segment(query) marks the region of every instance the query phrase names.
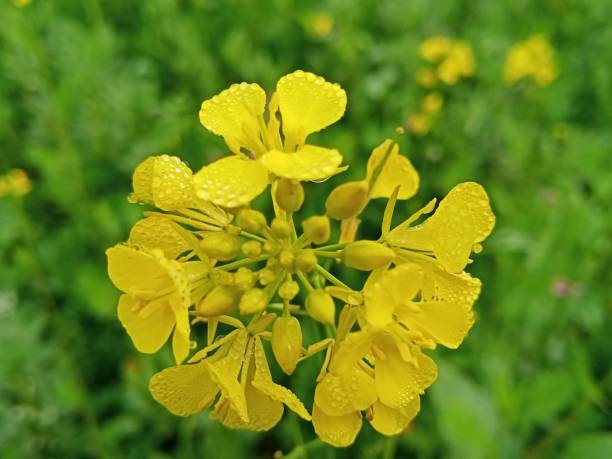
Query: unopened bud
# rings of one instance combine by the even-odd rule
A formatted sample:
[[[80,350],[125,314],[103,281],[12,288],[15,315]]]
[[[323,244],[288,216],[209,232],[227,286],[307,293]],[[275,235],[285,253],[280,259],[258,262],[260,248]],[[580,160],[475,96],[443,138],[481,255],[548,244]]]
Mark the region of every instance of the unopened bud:
[[[299,321],[294,317],[278,317],[274,323],[272,333],[272,347],[273,353],[280,367],[286,375],[291,375],[294,371],[301,355],[302,347],[302,334]]]
[[[278,238],[287,238],[291,233],[291,227],[289,223],[285,220],[281,218],[277,217],[273,219],[270,227],[272,235]]]
[[[237,307],[242,292],[236,288],[231,286],[219,285],[212,290],[200,303],[197,308],[199,313],[205,316],[215,316],[227,314]]]
[[[350,244],[345,247],[343,251],[343,261],[347,266],[364,271],[370,271],[384,266],[390,262],[395,258],[395,254],[393,250],[382,244],[374,241],[362,240]]]
[[[247,257],[252,258],[258,257],[262,252],[262,244],[258,241],[251,240],[242,244],[241,250]]]
[[[229,286],[234,284],[234,273],[219,269],[212,269],[210,273],[210,277],[213,282],[218,285],[225,285]]]
[[[333,324],[335,319],[335,306],[332,296],[322,290],[315,290],[310,292],[306,299],[306,309],[312,318],[324,324]]]
[[[303,231],[307,238],[316,244],[323,244],[329,240],[331,232],[329,218],[326,216],[312,216],[302,222]]]
[[[215,232],[207,234],[200,242],[200,245],[203,251],[209,256],[214,259],[224,261],[230,260],[235,257],[239,249],[239,244],[236,238],[224,232]]]
[[[295,261],[295,265],[298,270],[304,272],[309,272],[314,269],[318,262],[316,255],[312,249],[304,249],[299,252],[296,257]]]
[[[366,204],[368,199],[368,187],[366,183],[362,181],[354,181],[345,183],[337,187],[331,192],[326,201],[326,209],[329,216],[336,219],[341,220],[350,218],[359,214]]]
[[[246,231],[254,233],[259,233],[266,225],[266,218],[264,214],[258,211],[251,209],[242,209],[238,214],[236,218],[236,222],[240,227]]]
[[[257,288],[252,288],[244,293],[240,299],[239,308],[241,314],[246,315],[254,314],[261,311],[265,309],[268,303],[268,297],[266,293],[261,289]]]
[[[277,275],[277,271],[275,269],[269,268],[263,268],[259,273],[259,280],[262,285],[267,285],[274,281],[275,280]]]
[[[237,270],[234,276],[234,285],[241,290],[246,290],[250,289],[254,285],[256,281],[256,277],[254,273],[248,268],[243,267]]]
[[[275,242],[268,240],[263,245],[263,250],[267,253],[272,255],[276,255],[280,250],[281,249],[279,245]]]
[[[293,270],[294,266],[295,256],[293,252],[289,250],[282,250],[279,255],[279,259],[280,265],[284,268],[289,270]]]
[[[288,212],[295,212],[301,208],[304,200],[304,192],[303,187],[299,181],[284,178],[280,178],[277,182],[275,194],[275,198],[277,203],[280,208]]]
[[[281,298],[288,301],[292,300],[299,292],[299,286],[297,282],[290,280],[286,280],[288,281],[283,282],[279,288],[278,293]]]

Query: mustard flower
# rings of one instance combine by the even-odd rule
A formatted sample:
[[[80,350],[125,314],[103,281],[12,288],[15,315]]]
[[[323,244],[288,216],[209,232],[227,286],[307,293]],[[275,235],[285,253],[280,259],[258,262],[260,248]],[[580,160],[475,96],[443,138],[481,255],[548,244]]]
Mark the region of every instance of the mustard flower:
[[[130,231],[128,242],[107,249],[109,278],[122,293],[117,308],[119,319],[138,351],[155,354],[170,338],[176,365],[152,375],[149,387],[152,397],[176,416],[190,416],[208,409],[210,417],[231,429],[268,430],[281,421],[285,406],[313,425],[314,433],[331,445],[342,447],[353,444],[365,419],[382,435],[397,435],[406,429],[420,410],[420,399],[437,377],[437,365],[426,353],[438,345],[457,349],[474,323],[473,305],[480,292],[481,282],[464,271],[473,253],[479,253],[495,222],[485,190],[470,181],[454,187],[435,209],[435,200],[392,229],[391,222],[397,201],[412,198],[419,188],[419,175],[396,141],[388,139],[371,150],[364,178],[339,184],[327,197],[323,214],[305,216],[301,223],[294,221],[306,198],[300,181],[320,180],[343,171],[338,151],[306,144],[306,136],[340,119],[347,99],[341,88],[307,72],[297,71],[280,79],[264,118],[265,94],[256,84],[238,84],[203,103],[199,118],[208,129],[224,138],[233,156],[218,160],[194,174],[178,157],[167,155],[150,156],[135,168],[129,200],[150,207]],[[293,376],[302,361],[320,353],[326,355],[318,377],[311,382],[315,398],[310,412],[290,389],[273,381],[273,368]],[[373,199],[387,199],[378,240],[359,240],[359,216]],[[363,288],[352,289],[330,272],[330,263],[369,273]],[[268,188],[274,214],[267,215],[250,206],[251,200]],[[308,343],[301,326],[310,320],[322,327],[325,338]],[[432,92],[422,107],[433,113],[441,107],[442,99]],[[426,52],[435,56],[443,41]],[[338,241],[329,241],[333,234],[339,234]]]
[[[541,35],[532,35],[528,39],[513,46],[509,51],[506,57],[504,72],[505,80],[509,83],[513,83],[524,78],[530,78],[540,86],[547,86],[556,78],[557,74],[552,47],[547,39]]]

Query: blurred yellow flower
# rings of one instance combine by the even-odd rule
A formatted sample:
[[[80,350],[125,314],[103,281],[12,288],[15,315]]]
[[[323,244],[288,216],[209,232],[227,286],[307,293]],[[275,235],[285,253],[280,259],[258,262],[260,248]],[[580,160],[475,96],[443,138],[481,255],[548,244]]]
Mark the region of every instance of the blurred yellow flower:
[[[419,45],[419,53],[422,58],[432,63],[439,61],[447,54],[453,44],[449,38],[442,36],[434,36],[426,39]]]
[[[31,190],[31,182],[26,172],[21,169],[13,169],[8,171],[4,176],[0,176],[0,197],[10,195],[20,197],[28,194]]]
[[[416,80],[419,85],[428,88],[432,87],[437,83],[437,78],[435,73],[432,69],[428,68],[422,68],[417,71]]]
[[[427,134],[431,128],[431,118],[428,114],[422,113],[417,113],[410,116],[407,123],[409,131],[417,135],[421,136]]]
[[[461,77],[467,77],[473,75],[475,70],[475,60],[471,47],[467,42],[458,40],[452,40],[446,37],[440,36],[436,36],[427,39],[422,42],[419,48],[419,53],[423,59],[435,65],[435,78],[432,78],[422,70],[417,74],[417,79],[422,86],[431,87],[430,82],[436,78],[449,86],[457,83]]]
[[[439,92],[428,93],[422,100],[421,103],[421,109],[424,113],[431,114],[435,114],[439,112],[442,108],[444,101],[442,96]]]
[[[28,6],[32,1],[33,0],[13,0],[13,4],[18,7],[21,8]]]
[[[547,86],[556,78],[557,74],[554,61],[553,50],[547,38],[541,35],[533,35],[526,40],[515,45],[510,49],[506,57],[504,72],[505,79],[508,83],[512,83],[524,78],[530,77],[540,86]]]
[[[309,25],[312,33],[322,38],[328,36],[331,32],[333,28],[334,24],[334,20],[332,16],[326,13],[319,13],[312,16],[309,22]]]

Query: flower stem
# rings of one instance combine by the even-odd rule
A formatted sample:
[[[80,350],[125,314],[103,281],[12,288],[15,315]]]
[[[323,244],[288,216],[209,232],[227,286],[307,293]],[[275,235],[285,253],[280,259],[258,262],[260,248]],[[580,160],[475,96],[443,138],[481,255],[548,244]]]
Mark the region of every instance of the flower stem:
[[[315,266],[315,271],[320,274],[324,277],[331,283],[337,286],[349,289],[351,288],[349,287],[341,281],[320,265]]]

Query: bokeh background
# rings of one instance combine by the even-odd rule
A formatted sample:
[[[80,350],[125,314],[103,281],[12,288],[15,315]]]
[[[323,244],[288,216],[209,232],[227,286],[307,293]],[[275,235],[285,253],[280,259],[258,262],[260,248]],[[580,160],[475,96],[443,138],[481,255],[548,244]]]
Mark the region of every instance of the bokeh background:
[[[0,176],[18,168],[26,173],[32,190],[17,172],[17,188],[0,196],[0,458],[271,458],[276,451],[288,452],[315,437],[311,427],[290,415],[265,435],[227,430],[203,414],[184,419],[173,417],[149,397],[148,377],[172,362],[168,350],[154,357],[137,354],[115,316],[118,294],[106,276],[105,248],[124,239],[144,208],[127,203],[133,167],[149,154],[177,153],[195,169],[225,153],[222,141],[202,128],[196,115],[201,102],[236,81],[254,81],[270,91],[279,77],[300,67],[340,83],[348,91],[348,109],[342,121],[316,135],[316,143],[340,148],[351,167],[344,178],[361,178],[369,152],[400,125],[408,128],[424,97],[432,91],[418,84],[419,44],[429,36],[443,35],[470,43],[476,63],[474,74],[452,85],[436,86],[444,102],[426,134],[408,131],[400,143],[421,174],[422,186],[417,196],[397,208],[403,218],[435,196],[442,197],[458,182],[474,179],[487,187],[498,224],[470,271],[484,282],[475,326],[459,351],[435,350],[441,376],[424,398],[420,415],[410,430],[391,443],[365,426],[355,445],[342,451],[320,446],[308,457],[341,458],[612,458],[611,298],[612,170],[612,12],[608,0],[455,0],[451,1],[335,0],[328,2],[277,0],[154,0],[126,2],[121,0],[2,0],[0,6]],[[503,79],[507,51],[535,33],[547,37],[553,50],[556,79],[543,87],[528,79],[510,85]],[[337,181],[307,187],[308,210],[320,212],[324,195]],[[364,214],[364,234],[376,235],[384,202],[373,202]],[[299,373],[292,384],[308,404],[310,382]]]

